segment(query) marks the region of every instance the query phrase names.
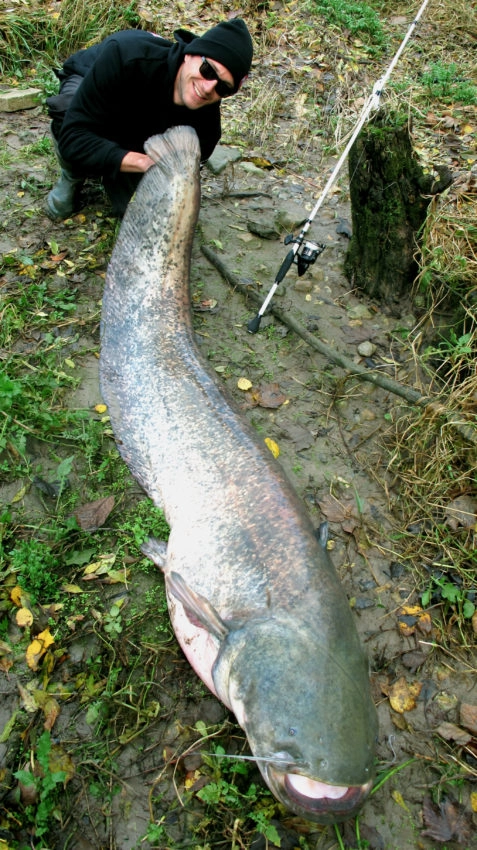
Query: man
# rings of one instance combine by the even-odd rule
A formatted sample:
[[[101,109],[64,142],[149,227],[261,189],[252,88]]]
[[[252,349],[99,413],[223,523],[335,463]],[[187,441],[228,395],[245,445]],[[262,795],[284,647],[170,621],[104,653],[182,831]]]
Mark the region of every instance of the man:
[[[141,30],[122,31],[108,37],[102,43],[73,54],[57,73],[61,81],[60,94],[47,100],[56,152],[62,169],[60,179],[47,197],[47,213],[54,219],[67,218],[77,207],[77,196],[85,177],[101,177],[116,215],[122,216],[141,176],[154,163],[142,150],[146,139],[171,127],[184,124],[194,127],[199,137],[202,162],[210,156],[221,135],[220,110],[221,99],[237,93],[250,69],[253,52],[250,34],[243,20],[236,18],[219,24],[200,37],[184,30],[176,30],[173,42]]]

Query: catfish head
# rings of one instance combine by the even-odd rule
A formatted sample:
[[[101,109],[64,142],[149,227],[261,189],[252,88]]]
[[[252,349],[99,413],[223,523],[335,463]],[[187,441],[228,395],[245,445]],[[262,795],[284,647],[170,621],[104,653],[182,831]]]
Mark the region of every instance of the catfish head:
[[[231,707],[245,732],[251,749],[267,785],[280,802],[298,815],[319,823],[331,823],[346,819],[356,814],[371,789],[374,776],[374,751],[377,732],[377,715],[370,693],[367,663],[358,641],[351,646],[328,646],[320,642],[317,625],[313,629],[272,618],[261,622],[249,622],[241,629],[230,631],[223,644],[213,670],[214,683],[219,697]]]
[[[367,661],[346,605],[337,620],[325,622],[326,617],[300,616],[281,610],[235,622],[223,620],[208,600],[193,591],[176,572],[167,574],[168,591],[181,602],[188,616],[214,638],[218,650],[211,670],[214,692],[234,713],[248,740],[252,753],[267,784],[274,795],[284,806],[302,817],[320,823],[333,823],[355,816],[371,789],[374,776],[374,751],[377,732],[377,716],[370,692]]]

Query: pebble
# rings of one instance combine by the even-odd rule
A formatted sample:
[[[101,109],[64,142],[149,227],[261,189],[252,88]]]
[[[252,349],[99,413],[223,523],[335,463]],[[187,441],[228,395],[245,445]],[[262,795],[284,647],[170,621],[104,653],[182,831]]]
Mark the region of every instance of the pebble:
[[[358,345],[357,349],[360,356],[365,357],[371,357],[376,351],[376,345],[370,341],[366,340]]]

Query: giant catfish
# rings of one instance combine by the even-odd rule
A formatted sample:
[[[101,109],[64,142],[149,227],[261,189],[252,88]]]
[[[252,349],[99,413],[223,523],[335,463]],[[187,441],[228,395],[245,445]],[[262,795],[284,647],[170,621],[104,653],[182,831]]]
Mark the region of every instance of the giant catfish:
[[[100,381],[119,451],[136,479],[157,506],[163,508],[171,530],[167,546],[151,539],[144,550],[163,569],[172,625],[183,652],[206,685],[233,713],[246,734],[251,751],[272,793],[290,810],[315,822],[330,823],[355,815],[372,786],[377,714],[370,693],[367,661],[359,640],[349,604],[326,550],[317,541],[312,523],[277,460],[240,414],[225,399],[214,377],[210,374],[194,340],[189,289],[191,249],[200,204],[199,147],[196,134],[190,127],[177,127],[147,141],[145,148],[156,164],[145,174],[124,216],[106,276],[101,325]]]

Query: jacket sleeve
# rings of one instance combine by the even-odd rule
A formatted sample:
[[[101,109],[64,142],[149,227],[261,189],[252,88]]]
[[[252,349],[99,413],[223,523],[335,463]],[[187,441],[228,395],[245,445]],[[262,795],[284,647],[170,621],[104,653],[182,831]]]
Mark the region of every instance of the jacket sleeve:
[[[84,78],[66,114],[58,142],[60,153],[63,159],[71,165],[73,173],[77,176],[96,176],[103,175],[114,178],[119,171],[122,160],[128,151],[110,139],[119,120],[128,120],[126,116],[121,117],[121,94],[124,90],[127,67],[122,61],[119,45],[114,39],[109,39],[107,43]]]

